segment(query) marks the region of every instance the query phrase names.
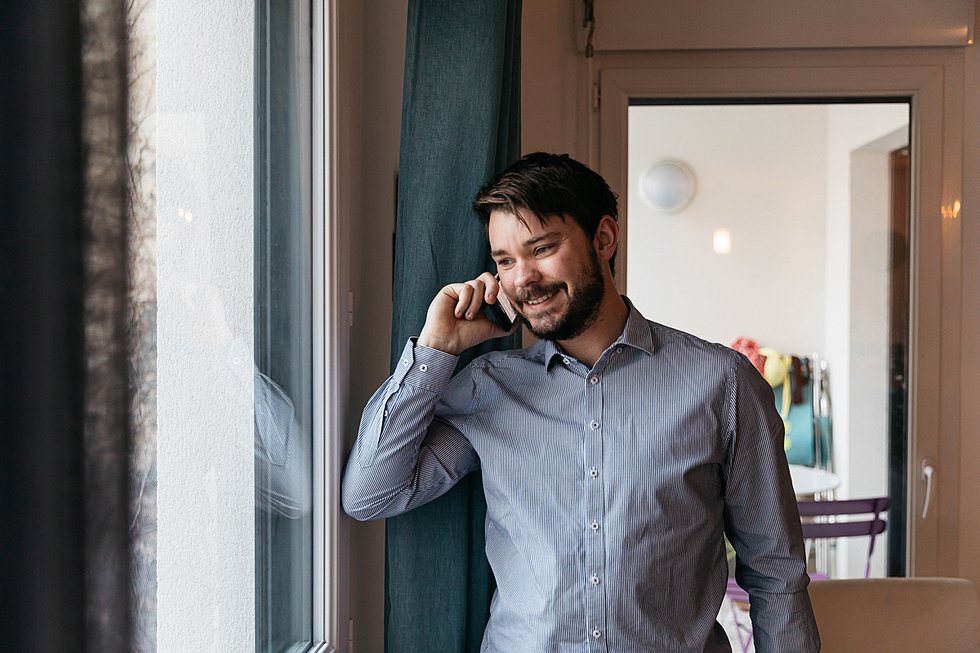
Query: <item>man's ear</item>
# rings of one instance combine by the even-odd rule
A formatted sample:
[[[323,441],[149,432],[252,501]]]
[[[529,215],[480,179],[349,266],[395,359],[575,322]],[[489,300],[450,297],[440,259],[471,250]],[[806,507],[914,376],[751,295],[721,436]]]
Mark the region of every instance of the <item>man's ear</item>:
[[[593,241],[597,256],[601,261],[605,262],[612,258],[616,251],[618,244],[619,226],[617,221],[608,215],[604,215],[599,221]]]

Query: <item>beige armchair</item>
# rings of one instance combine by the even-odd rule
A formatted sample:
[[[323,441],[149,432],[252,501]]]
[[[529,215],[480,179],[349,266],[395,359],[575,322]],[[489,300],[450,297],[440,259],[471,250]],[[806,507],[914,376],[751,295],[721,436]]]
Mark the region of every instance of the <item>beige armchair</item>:
[[[811,583],[809,592],[825,653],[871,653],[882,651],[893,653],[922,653],[931,652],[954,653],[980,653],[980,601],[972,584],[968,580],[951,578],[879,578],[815,581]]]

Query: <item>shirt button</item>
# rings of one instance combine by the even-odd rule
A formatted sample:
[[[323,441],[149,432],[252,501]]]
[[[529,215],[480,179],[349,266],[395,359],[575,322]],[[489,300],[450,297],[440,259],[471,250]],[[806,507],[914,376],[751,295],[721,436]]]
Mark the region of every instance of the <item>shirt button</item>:
[[[423,372],[427,372],[428,368],[429,367],[425,364],[421,364],[419,367],[420,371]]]
[[[617,347],[614,352],[614,353],[618,355],[619,354],[622,352],[622,347]]]
[[[597,420],[592,420],[589,424],[589,425],[592,430],[596,430],[599,428],[600,424]]]
[[[601,632],[598,628],[594,628],[592,632],[592,636],[597,639],[601,638]]]
[[[596,467],[592,467],[589,472],[590,477],[594,479],[598,477],[598,470]]]
[[[408,365],[409,367],[410,363],[409,359],[402,359],[402,365],[407,367]]]
[[[590,526],[593,531],[598,531],[599,529],[599,525],[597,521],[593,520]]]
[[[385,410],[383,414],[384,414],[384,417],[388,417],[389,415],[389,411],[387,410]]]
[[[590,383],[593,385],[597,384],[599,381],[599,379],[597,375],[593,375],[590,379]]]
[[[590,583],[591,581],[592,585],[597,586],[600,584],[600,580],[598,576],[594,575],[590,578]]]
[[[570,364],[570,359],[566,357],[562,359],[563,364],[567,365]]]

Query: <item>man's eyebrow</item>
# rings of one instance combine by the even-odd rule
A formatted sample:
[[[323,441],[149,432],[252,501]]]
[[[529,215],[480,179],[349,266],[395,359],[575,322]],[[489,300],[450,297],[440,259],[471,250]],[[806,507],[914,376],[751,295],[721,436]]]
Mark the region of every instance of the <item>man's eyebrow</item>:
[[[542,241],[560,237],[562,235],[558,232],[547,232],[530,238],[522,243],[522,247],[531,247]],[[505,255],[507,252],[501,249],[491,250],[491,256],[494,257]]]

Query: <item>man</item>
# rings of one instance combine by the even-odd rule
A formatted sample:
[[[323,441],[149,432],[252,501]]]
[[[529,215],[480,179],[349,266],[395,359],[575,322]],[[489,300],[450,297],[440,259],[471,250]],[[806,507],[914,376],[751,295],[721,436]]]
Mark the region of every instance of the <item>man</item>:
[[[809,602],[800,523],[783,448],[783,429],[768,386],[742,354],[647,320],[615,288],[612,273],[618,238],[616,197],[600,176],[569,157],[538,153],[523,157],[480,192],[473,206],[486,223],[497,274],[445,286],[431,302],[419,339],[407,343],[395,374],[369,400],[343,482],[344,509],[358,520],[394,516],[439,496],[470,471],[481,467],[487,503],[486,551],[498,584],[482,649],[493,653],[591,651],[622,653],[731,651],[728,640],[716,617],[726,591],[727,565],[723,534],[727,534],[737,553],[736,578],[749,591],[757,651],[817,651],[819,641]],[[523,324],[540,339],[528,349],[485,354],[450,379],[459,352],[505,332],[483,316],[482,304],[495,302],[501,293],[511,300]]]

